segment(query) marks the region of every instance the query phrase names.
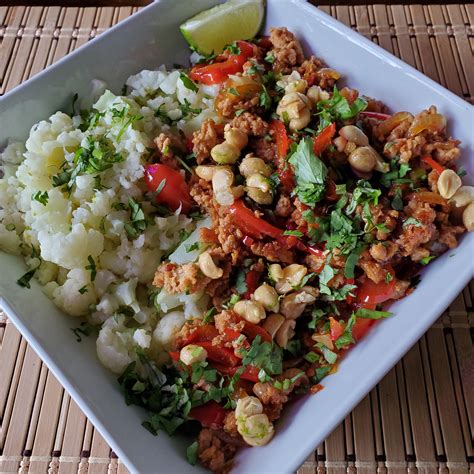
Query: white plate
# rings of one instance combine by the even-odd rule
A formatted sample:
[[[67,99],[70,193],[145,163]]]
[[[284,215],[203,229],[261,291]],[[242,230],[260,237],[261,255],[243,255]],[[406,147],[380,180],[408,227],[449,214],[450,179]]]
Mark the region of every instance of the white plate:
[[[459,247],[433,262],[423,274],[421,283],[413,294],[392,306],[395,315],[377,326],[364,341],[354,348],[341,364],[338,372],[324,380],[325,389],[316,395],[304,398],[291,406],[278,424],[275,439],[264,448],[246,449],[239,455],[234,472],[292,472],[420,337],[455,297],[472,276],[474,234],[463,236]],[[137,407],[126,407],[115,379],[97,360],[93,340],[76,343],[70,328],[77,325],[76,320],[64,316],[42,293],[35,282],[30,290],[20,288],[15,281],[26,270],[20,259],[0,253],[0,303],[10,318],[131,471],[147,473],[157,472],[180,473],[192,470],[185,460],[185,447],[189,441],[163,434],[155,438],[140,426],[145,414]],[[60,109],[69,110],[72,93],[87,94],[92,78],[104,79],[118,92],[128,76],[145,68],[154,68],[161,64],[186,63],[189,52],[177,26],[185,19],[217,2],[210,0],[190,2],[168,0],[156,2],[12,91],[0,100],[0,146],[9,138],[25,139],[32,124]],[[462,165],[473,175],[473,107],[388,53],[309,4],[295,0],[268,0],[267,26],[286,26],[301,38],[307,51],[316,54],[347,77],[350,84],[366,94],[383,100],[393,110],[408,110],[415,112],[435,103],[448,118],[451,135],[463,141]]]

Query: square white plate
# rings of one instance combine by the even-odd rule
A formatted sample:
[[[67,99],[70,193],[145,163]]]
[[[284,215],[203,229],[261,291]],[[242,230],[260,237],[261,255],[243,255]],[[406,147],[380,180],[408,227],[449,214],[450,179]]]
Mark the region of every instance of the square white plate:
[[[324,380],[325,389],[316,395],[300,400],[289,408],[278,425],[275,439],[264,448],[246,449],[239,454],[234,472],[246,473],[259,472],[284,473],[295,471],[309,454],[421,336],[473,276],[474,238],[473,234],[464,236],[458,248],[433,262],[423,274],[421,283],[413,294],[392,306],[395,315],[376,327],[365,340],[354,348],[341,364],[338,372]],[[13,322],[132,472],[151,473],[155,472],[178,473],[194,471],[185,461],[185,448],[189,441],[178,437],[170,438],[164,433],[155,438],[140,426],[145,413],[136,407],[126,407],[115,377],[102,367],[95,355],[95,342],[87,338],[80,344],[76,343],[70,328],[77,325],[77,321],[64,315],[45,297],[35,282],[30,291],[19,287],[15,280],[26,271],[21,259],[0,253],[0,304]],[[128,76],[146,68],[157,68],[160,64],[187,63],[189,51],[178,30],[178,25],[187,18],[217,2],[212,0],[184,1],[165,0],[156,2],[65,58],[0,99],[0,146],[5,145],[8,138],[25,139],[31,126],[60,108],[68,111],[72,94],[87,95],[93,78],[104,80],[118,92]],[[266,26],[287,26],[301,38],[307,53],[314,53],[343,74],[351,85],[366,94],[383,100],[393,110],[407,110],[415,112],[435,103],[448,118],[451,135],[463,141],[463,156],[461,162],[472,176],[474,169],[473,156],[474,116],[473,107],[377,46],[304,1],[292,0],[268,0]]]

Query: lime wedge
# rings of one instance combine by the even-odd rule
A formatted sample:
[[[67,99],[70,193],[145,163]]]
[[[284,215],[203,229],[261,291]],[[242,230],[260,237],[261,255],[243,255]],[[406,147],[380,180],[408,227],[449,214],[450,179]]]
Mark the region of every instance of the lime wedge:
[[[239,39],[251,39],[258,33],[264,17],[264,0],[228,0],[226,3],[218,5],[210,9],[204,11],[191,18],[180,26],[180,30],[189,45],[202,54],[220,53],[227,44]]]

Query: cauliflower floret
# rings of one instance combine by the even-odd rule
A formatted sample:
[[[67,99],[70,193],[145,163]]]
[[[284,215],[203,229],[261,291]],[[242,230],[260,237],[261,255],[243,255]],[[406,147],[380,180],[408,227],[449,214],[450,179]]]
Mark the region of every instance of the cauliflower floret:
[[[174,336],[181,328],[185,322],[185,317],[183,311],[174,311],[165,315],[158,323],[153,333],[153,340],[156,344],[164,349],[169,349]]]
[[[16,233],[14,229],[9,230],[6,226],[0,223],[0,250],[11,254],[20,255],[21,251],[20,247],[21,241],[19,237]]]
[[[56,305],[66,312],[74,316],[82,316],[88,313],[90,305],[95,305],[97,297],[93,285],[90,284],[90,272],[83,269],[72,269],[67,275],[65,283],[54,290],[53,295],[53,299]]]
[[[96,342],[97,355],[102,364],[118,375],[122,373],[128,365],[136,359],[136,347],[138,346],[144,349],[148,349],[152,338],[142,329],[130,329],[125,326],[126,316],[114,316],[107,319],[100,330],[98,338]]]
[[[50,261],[68,269],[84,267],[90,264],[88,257],[90,256],[94,259],[103,251],[104,241],[103,235],[99,232],[93,229],[86,230],[83,224],[74,224],[69,235],[61,232],[52,234],[42,230],[38,234],[38,238],[41,248],[41,255],[44,260]]]

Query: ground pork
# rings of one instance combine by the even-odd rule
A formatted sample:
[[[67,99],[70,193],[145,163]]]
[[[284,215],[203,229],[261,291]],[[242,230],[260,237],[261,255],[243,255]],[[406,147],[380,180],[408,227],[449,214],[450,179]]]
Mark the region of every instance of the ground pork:
[[[281,262],[287,264],[294,263],[295,259],[294,251],[287,249],[283,244],[278,241],[272,241],[267,243],[261,242],[256,242],[251,245],[250,248],[251,251],[254,255],[261,256],[272,262]]]
[[[210,281],[209,277],[204,276],[197,265],[193,263],[190,264],[178,265],[171,263],[163,263],[158,268],[155,274],[153,285],[159,288],[162,288],[169,293],[173,294],[182,293],[196,293],[204,289]]]
[[[281,194],[278,199],[275,209],[275,214],[280,217],[288,217],[292,212],[294,208],[292,204],[291,200],[287,195]]]
[[[215,430],[205,428],[201,430],[198,439],[198,456],[203,466],[215,473],[228,473],[231,467],[230,462],[234,455],[237,449],[237,446],[228,443],[224,443],[219,437]]]
[[[384,263],[388,261],[395,255],[398,250],[398,246],[394,243],[390,241],[384,241],[386,242],[381,242],[374,244],[372,244],[369,250],[370,255],[378,262]]]
[[[235,117],[234,117],[230,123],[231,127],[236,128],[249,135],[260,137],[262,137],[268,133],[268,123],[264,121],[261,117],[255,114],[249,112],[245,112],[240,115]]]
[[[437,170],[433,169],[432,171],[428,173],[427,178],[429,186],[432,192],[439,193],[438,190],[438,185],[437,185],[440,173]]]
[[[231,328],[240,331],[244,328],[245,323],[234,310],[225,310],[220,313],[214,316],[215,325],[219,333],[224,333],[226,328]]]
[[[214,146],[223,141],[223,134],[222,127],[217,125],[212,119],[207,119],[202,123],[201,128],[193,133],[193,153],[195,154],[198,165],[199,164],[203,163],[206,159],[210,157],[210,151]]]
[[[410,281],[398,280],[398,278],[395,282],[394,287],[394,292],[392,296],[393,300],[399,299],[405,296],[406,292],[410,286]]]
[[[409,199],[408,204],[405,206],[404,211],[406,215],[415,218],[423,224],[429,224],[435,221],[436,215],[436,211],[427,203],[422,202],[416,199],[416,194],[414,199]]]
[[[270,141],[265,138],[253,138],[255,139],[250,139],[249,143],[249,147],[252,151],[254,155],[262,159],[268,163],[274,163],[276,155],[276,146],[274,142]]]
[[[461,141],[450,138],[445,141],[441,141],[429,142],[424,145],[422,149],[422,155],[432,155],[434,159],[440,163],[445,166],[450,166],[456,162],[460,156],[461,152],[458,146]]]
[[[237,430],[237,424],[236,420],[235,413],[234,411],[230,411],[226,416],[225,420],[224,421],[224,430],[229,434],[232,436],[236,437],[240,436]]]
[[[466,229],[462,226],[441,225],[439,238],[437,242],[444,244],[451,249],[456,247],[458,243],[457,240],[457,235],[460,235],[465,232]]]
[[[261,111],[260,102],[261,87],[257,87],[254,91],[250,91],[241,97],[237,97],[231,94],[226,93],[222,93],[215,102],[215,109],[220,115],[226,118],[234,117],[237,111],[247,111],[250,113],[255,113]]]
[[[399,163],[408,163],[413,158],[418,157],[424,154],[423,147],[426,143],[426,137],[419,135],[412,138],[401,138],[391,141],[389,147],[384,147],[383,153],[387,158],[392,159],[398,157]]]
[[[389,273],[387,269],[383,267],[383,265],[372,258],[371,253],[366,249],[361,255],[357,264],[361,268],[363,269],[369,279],[376,283],[379,283],[385,280],[387,273]]]
[[[325,67],[324,63],[319,59],[312,55],[310,58],[304,61],[298,71],[303,79],[306,80],[309,86],[316,85],[326,90],[332,90],[336,81],[340,76],[340,74],[333,70]],[[349,90],[348,88],[344,88],[346,94]],[[351,102],[357,97],[357,94]]]
[[[433,224],[423,225],[415,225],[412,224],[405,226],[396,242],[399,246],[401,256],[410,256],[417,247],[430,241],[436,232],[436,228]]]
[[[160,162],[175,169],[181,169],[178,161],[175,157],[175,153],[184,153],[185,149],[183,144],[181,140],[174,135],[166,133],[160,133],[159,136],[154,139],[154,143],[158,152]]]
[[[276,72],[290,73],[293,67],[300,65],[304,60],[304,54],[300,42],[294,35],[284,27],[280,28],[270,28],[270,42],[274,45],[269,54],[273,56],[275,59],[273,63],[273,70]]]

